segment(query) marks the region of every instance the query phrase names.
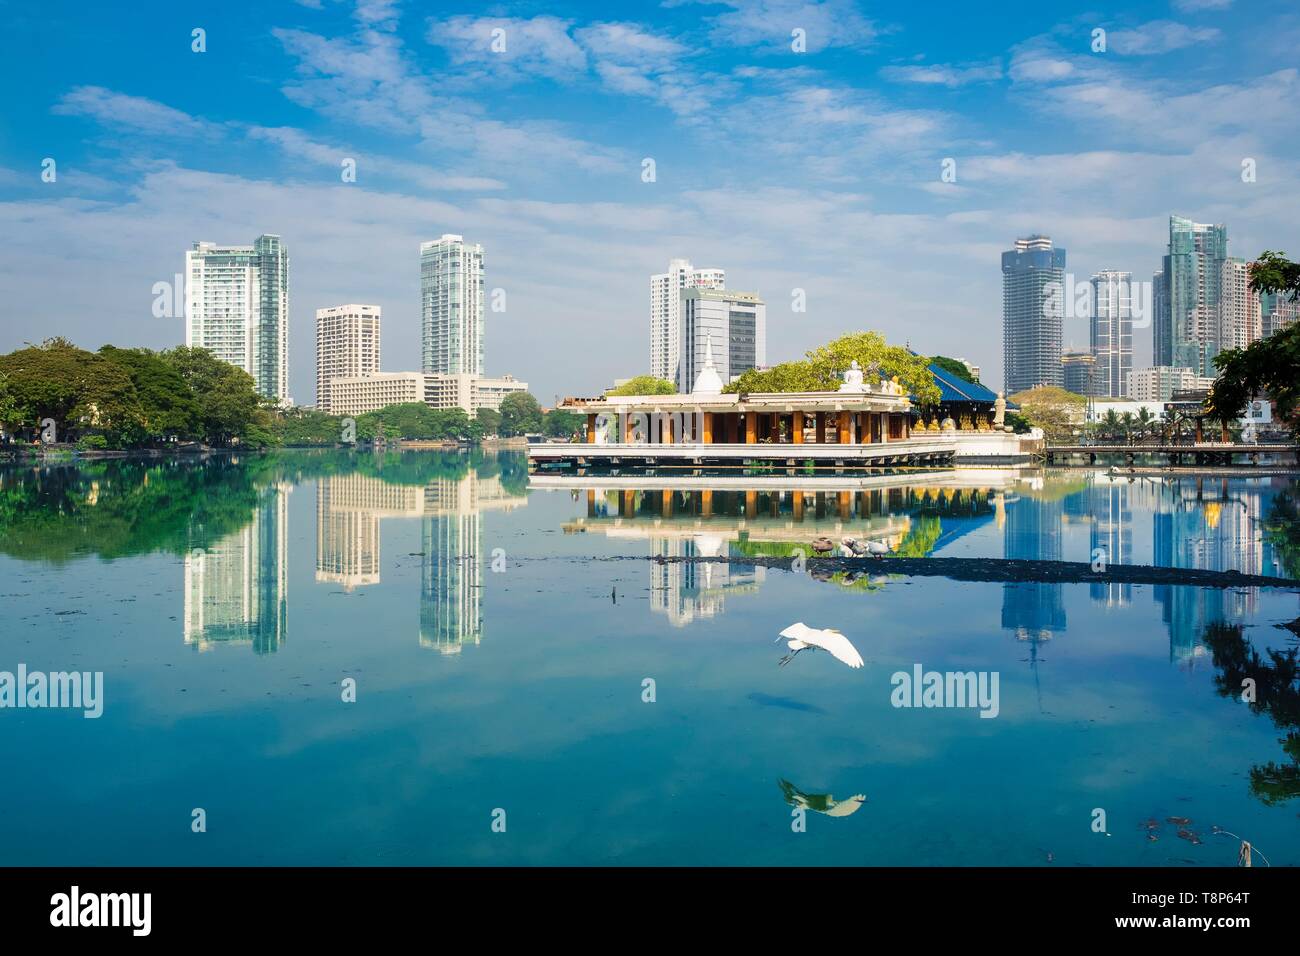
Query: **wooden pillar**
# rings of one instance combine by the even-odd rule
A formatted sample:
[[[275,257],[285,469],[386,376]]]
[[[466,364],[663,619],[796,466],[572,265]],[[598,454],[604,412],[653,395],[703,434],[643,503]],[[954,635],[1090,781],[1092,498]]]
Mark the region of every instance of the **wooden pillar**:
[[[881,413],[879,417],[880,427],[880,439],[881,443],[887,443],[889,440],[889,421],[890,417],[889,413]]]
[[[802,444],[804,440],[803,435],[805,421],[805,417],[803,411],[795,411],[792,416],[792,424],[791,439],[793,444]]]
[[[587,489],[587,517],[596,517],[596,493],[595,489]]]
[[[1221,422],[1221,442],[1226,443],[1230,441],[1230,436],[1228,426],[1226,422]]]
[[[706,489],[701,491],[701,513],[703,517],[712,517],[712,497],[713,493],[711,489]]]
[[[795,522],[802,522],[804,517],[804,492],[798,490],[794,492],[793,505],[793,514]]]
[[[772,412],[769,417],[769,424],[770,432],[769,436],[773,444],[779,443],[780,427],[780,415],[776,412]]]
[[[673,417],[670,415],[660,415],[661,442],[665,444],[673,444],[675,439],[673,424]]]
[[[1203,419],[1197,417],[1196,421],[1195,436],[1195,443],[1200,444],[1203,440]]]
[[[821,411],[815,412],[815,433],[813,443],[820,444],[825,441],[825,413]]]
[[[839,414],[838,439],[840,444],[850,444],[850,412],[842,410]]]
[[[849,521],[852,517],[852,493],[848,491],[840,491],[838,498],[839,518],[843,521]]]
[[[586,433],[586,442],[589,444],[594,444],[596,440],[596,414],[590,413],[585,417],[587,418]]]
[[[747,519],[754,519],[757,515],[757,490],[747,490],[745,493],[745,514]]]
[[[635,491],[631,490],[624,490],[620,502],[620,516],[625,517],[632,517],[635,512]]]
[[[745,424],[745,444],[753,444],[757,443],[757,432],[758,418],[757,413],[753,412],[744,412]]]
[[[713,444],[713,422],[714,414],[706,411],[703,415],[703,432],[701,440],[703,444]]]
[[[673,492],[668,489],[661,490],[661,515],[666,518],[670,518],[673,513]]]

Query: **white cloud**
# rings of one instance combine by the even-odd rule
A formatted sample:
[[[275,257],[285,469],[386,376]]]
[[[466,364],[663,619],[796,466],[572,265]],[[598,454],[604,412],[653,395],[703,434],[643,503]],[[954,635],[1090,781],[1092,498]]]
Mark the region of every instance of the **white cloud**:
[[[708,18],[712,24],[710,39],[716,44],[745,47],[757,47],[775,52],[791,53],[792,31],[798,29],[805,31],[807,53],[813,53],[829,48],[868,46],[881,32],[876,25],[859,12],[853,0],[718,0],[730,10]]]
[[[52,109],[55,114],[86,117],[108,126],[163,138],[212,136],[220,132],[219,126],[150,99],[123,94],[97,86],[79,86],[65,94]]]
[[[881,75],[886,79],[896,82],[915,83],[925,85],[940,85],[953,88],[975,83],[984,82],[1000,79],[1003,74],[1000,61],[993,60],[986,63],[957,65],[941,64],[889,66],[882,68]]]
[[[484,75],[508,76],[515,79],[538,76],[564,80],[587,71],[587,55],[569,33],[571,22],[552,16],[539,16],[529,19],[492,17],[456,16],[446,19],[430,21],[427,37],[429,42],[443,48],[454,66],[478,68],[467,72],[461,71],[461,81]],[[499,52],[493,49],[494,39],[505,46]],[[498,29],[504,33],[493,36]]]
[[[1222,35],[1216,27],[1192,27],[1185,24],[1169,21],[1153,21],[1127,30],[1112,30],[1107,37],[1108,49],[1123,55],[1147,55],[1164,53],[1217,40]]]
[[[1228,9],[1232,4],[1233,0],[1173,0],[1173,5],[1182,12],[1198,12],[1210,10],[1215,11]]]

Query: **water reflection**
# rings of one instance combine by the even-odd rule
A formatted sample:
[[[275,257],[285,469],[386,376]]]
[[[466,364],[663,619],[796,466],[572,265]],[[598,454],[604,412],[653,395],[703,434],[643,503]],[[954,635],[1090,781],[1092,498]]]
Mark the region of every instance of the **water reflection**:
[[[282,482],[263,490],[248,525],[213,540],[202,525],[191,526],[190,538],[194,545],[184,559],[184,582],[183,641],[203,652],[219,644],[249,645],[258,655],[276,651],[287,638],[288,576],[288,524],[287,499],[293,488]]]
[[[113,558],[163,551],[180,555],[183,581],[182,639],[199,650],[232,644],[272,653],[288,639],[290,496],[303,484],[315,483],[315,581],[349,593],[381,584],[384,524],[420,521],[419,644],[448,654],[483,640],[485,573],[493,557],[484,547],[483,514],[510,511],[528,504],[529,480],[522,455],[303,452],[239,460],[141,462],[123,461],[0,470],[0,553],[59,564],[87,554]],[[567,535],[599,535],[617,553],[653,557],[791,557],[809,554],[816,538],[883,540],[895,554],[911,557],[963,553],[1033,561],[1088,561],[1277,575],[1295,574],[1296,483],[1278,478],[1117,477],[1102,472],[972,469],[909,475],[532,477],[535,489],[565,489],[578,505],[578,513],[559,526]],[[650,612],[683,629],[718,617],[729,601],[760,593],[770,569],[737,563],[650,563],[646,563]],[[1245,622],[1258,612],[1259,589],[1159,585],[1151,591],[1169,635],[1170,660],[1191,667],[1210,653],[1202,638],[1208,626]],[[1042,644],[1069,630],[1065,584],[1026,579],[1001,585],[1000,627],[1028,645],[1031,663]],[[1088,599],[1097,607],[1120,612],[1138,600],[1132,584],[1100,581],[1087,584]],[[875,594],[888,586],[889,574],[870,571],[822,575],[838,587]]]
[[[205,652],[197,666],[212,680],[226,670],[208,663],[223,650],[266,673],[290,660],[295,673],[334,653],[353,654],[358,620],[395,632],[419,664],[386,647],[392,669],[432,681],[421,665],[457,682],[461,701],[513,699],[535,674],[511,671],[512,638],[536,621],[557,622],[533,668],[564,667],[581,700],[605,699],[606,689],[583,696],[583,682],[609,678],[601,669],[628,649],[654,654],[654,648],[631,640],[593,652],[582,640],[597,632],[690,633],[705,647],[763,637],[752,658],[763,673],[773,672],[770,639],[793,620],[844,628],[871,663],[914,652],[911,632],[926,636],[926,654],[953,652],[966,668],[982,656],[1029,663],[1024,701],[1045,746],[1065,745],[1050,735],[1053,719],[1092,724],[1097,703],[1116,679],[1139,683],[1143,708],[1164,687],[1160,705],[1199,725],[1232,773],[1249,774],[1250,800],[1271,805],[1300,796],[1300,711],[1296,649],[1269,625],[1295,617],[1294,602],[1257,588],[1152,587],[1104,581],[1065,585],[1045,578],[994,584],[939,583],[910,587],[887,567],[803,576],[744,563],[578,563],[594,557],[792,558],[819,537],[884,540],[897,555],[1087,562],[1100,553],[1107,563],[1293,576],[1300,571],[1300,523],[1296,482],[1283,479],[1112,476],[1103,472],[977,469],[892,475],[736,475],[529,477],[522,455],[297,452],[243,460],[129,461],[0,468],[0,554],[21,563],[0,564],[6,581],[23,580],[32,567],[67,573],[68,593],[92,593],[97,566],[69,567],[90,557],[110,561],[172,556],[143,573],[166,575],[163,618],[148,622],[168,644]],[[787,689],[809,675],[826,678],[807,657],[769,687],[761,676],[732,677],[730,668],[747,666],[743,652],[712,676],[711,691],[744,702],[744,713],[833,723],[870,699],[842,697],[833,683],[812,704]],[[1246,758],[1213,736],[1232,722],[1232,703],[1255,714],[1255,750]],[[763,803],[772,803],[771,779],[781,773],[822,790],[836,780],[859,781],[789,761],[765,776]],[[782,782],[789,804],[823,812],[851,805]],[[1142,658],[1153,634],[1179,670]],[[106,630],[111,616],[103,604],[86,607],[86,623]],[[901,744],[926,753],[929,737],[895,729]],[[951,604],[937,625],[917,594]],[[511,575],[490,573],[498,548],[510,550]],[[1154,739],[1167,739],[1172,727],[1146,712]],[[856,730],[841,730],[827,746],[852,748]],[[1255,702],[1239,699],[1247,677],[1259,687]],[[9,586],[1,594],[22,599],[38,588]],[[861,727],[890,719],[864,709]],[[299,687],[336,679],[317,671]],[[470,647],[461,667],[443,660]]]

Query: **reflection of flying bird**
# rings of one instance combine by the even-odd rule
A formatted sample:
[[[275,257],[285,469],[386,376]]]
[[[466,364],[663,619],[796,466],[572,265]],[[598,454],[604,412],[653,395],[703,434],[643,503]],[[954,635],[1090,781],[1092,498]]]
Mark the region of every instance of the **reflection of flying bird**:
[[[783,667],[800,652],[806,649],[821,649],[828,652],[837,659],[853,668],[863,667],[863,659],[851,642],[840,632],[834,629],[813,629],[799,621],[783,630],[777,640],[788,638],[788,646],[792,652],[781,659],[779,663]]]
[[[854,814],[867,799],[864,794],[856,794],[842,801],[836,801],[832,794],[806,794],[788,781],[781,779],[779,784],[786,800],[790,805],[835,817],[844,817]]]

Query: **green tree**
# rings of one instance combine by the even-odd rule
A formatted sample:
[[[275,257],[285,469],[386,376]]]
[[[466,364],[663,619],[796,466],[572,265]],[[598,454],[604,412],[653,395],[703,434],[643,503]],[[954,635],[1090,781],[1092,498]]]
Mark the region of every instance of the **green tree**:
[[[832,391],[838,388],[853,361],[857,361],[867,382],[880,378],[896,378],[920,406],[938,404],[940,392],[928,367],[929,360],[903,347],[888,345],[880,333],[865,331],[847,334],[808,353],[806,361],[785,363],[764,371],[750,370],[723,389],[728,392]]]
[[[178,371],[158,354],[148,349],[123,349],[107,345],[99,349],[99,355],[124,369],[132,381],[139,403],[143,433],[140,439],[163,439],[173,436],[183,439],[197,438],[200,413],[199,402]]]
[[[973,384],[978,383],[978,378],[973,375],[967,365],[962,361],[944,356],[934,356],[929,359],[931,364],[937,366],[957,378]]]
[[[482,428],[484,434],[490,435],[494,435],[499,433],[501,421],[501,413],[494,409],[487,407],[481,407],[476,414],[476,420]]]
[[[1021,415],[1035,426],[1041,428],[1048,439],[1060,441],[1072,438],[1074,430],[1080,427],[1084,419],[1087,401],[1085,397],[1054,386],[1037,386],[1012,395],[1009,400],[1019,406]],[[1124,431],[1124,419],[1116,415],[1114,419],[1117,430]],[[1109,415],[1103,422],[1110,422]]]
[[[96,354],[80,349],[64,338],[53,338],[36,347],[31,346],[0,357],[0,374],[5,374],[9,399],[13,406],[8,414],[16,430],[38,434],[43,418],[54,419],[59,440],[74,441],[82,435],[93,432],[108,435],[115,443],[139,435],[142,425],[141,409],[130,376],[125,369]]]
[[[568,438],[585,429],[585,418],[572,412],[556,408],[545,414],[543,431],[549,437]]]
[[[648,375],[640,375],[632,378],[620,385],[604,393],[608,396],[668,395],[677,393],[677,388],[673,382]]]
[[[282,411],[275,416],[275,430],[278,437],[278,443],[287,446],[308,446],[335,445],[342,441],[343,434],[342,417],[330,415],[319,410],[300,408],[290,408]]]
[[[1226,350],[1218,354],[1214,360],[1218,374],[1205,404],[1211,417],[1225,423],[1237,420],[1256,395],[1266,395],[1273,400],[1278,417],[1300,436],[1300,322],[1292,324],[1268,337],[1258,340],[1243,348]],[[1300,297],[1300,264],[1292,262],[1279,252],[1265,251],[1250,267],[1250,288],[1257,293],[1280,294],[1293,302]]]
[[[528,392],[513,392],[502,399],[500,411],[502,418],[499,434],[508,437],[541,432],[544,424],[542,411],[536,399]]]
[[[225,445],[235,442],[264,448],[276,441],[270,403],[257,393],[253,378],[247,372],[219,359],[206,349],[180,346],[159,354],[180,375],[195,396],[199,397],[199,431],[204,441],[212,445]]]

